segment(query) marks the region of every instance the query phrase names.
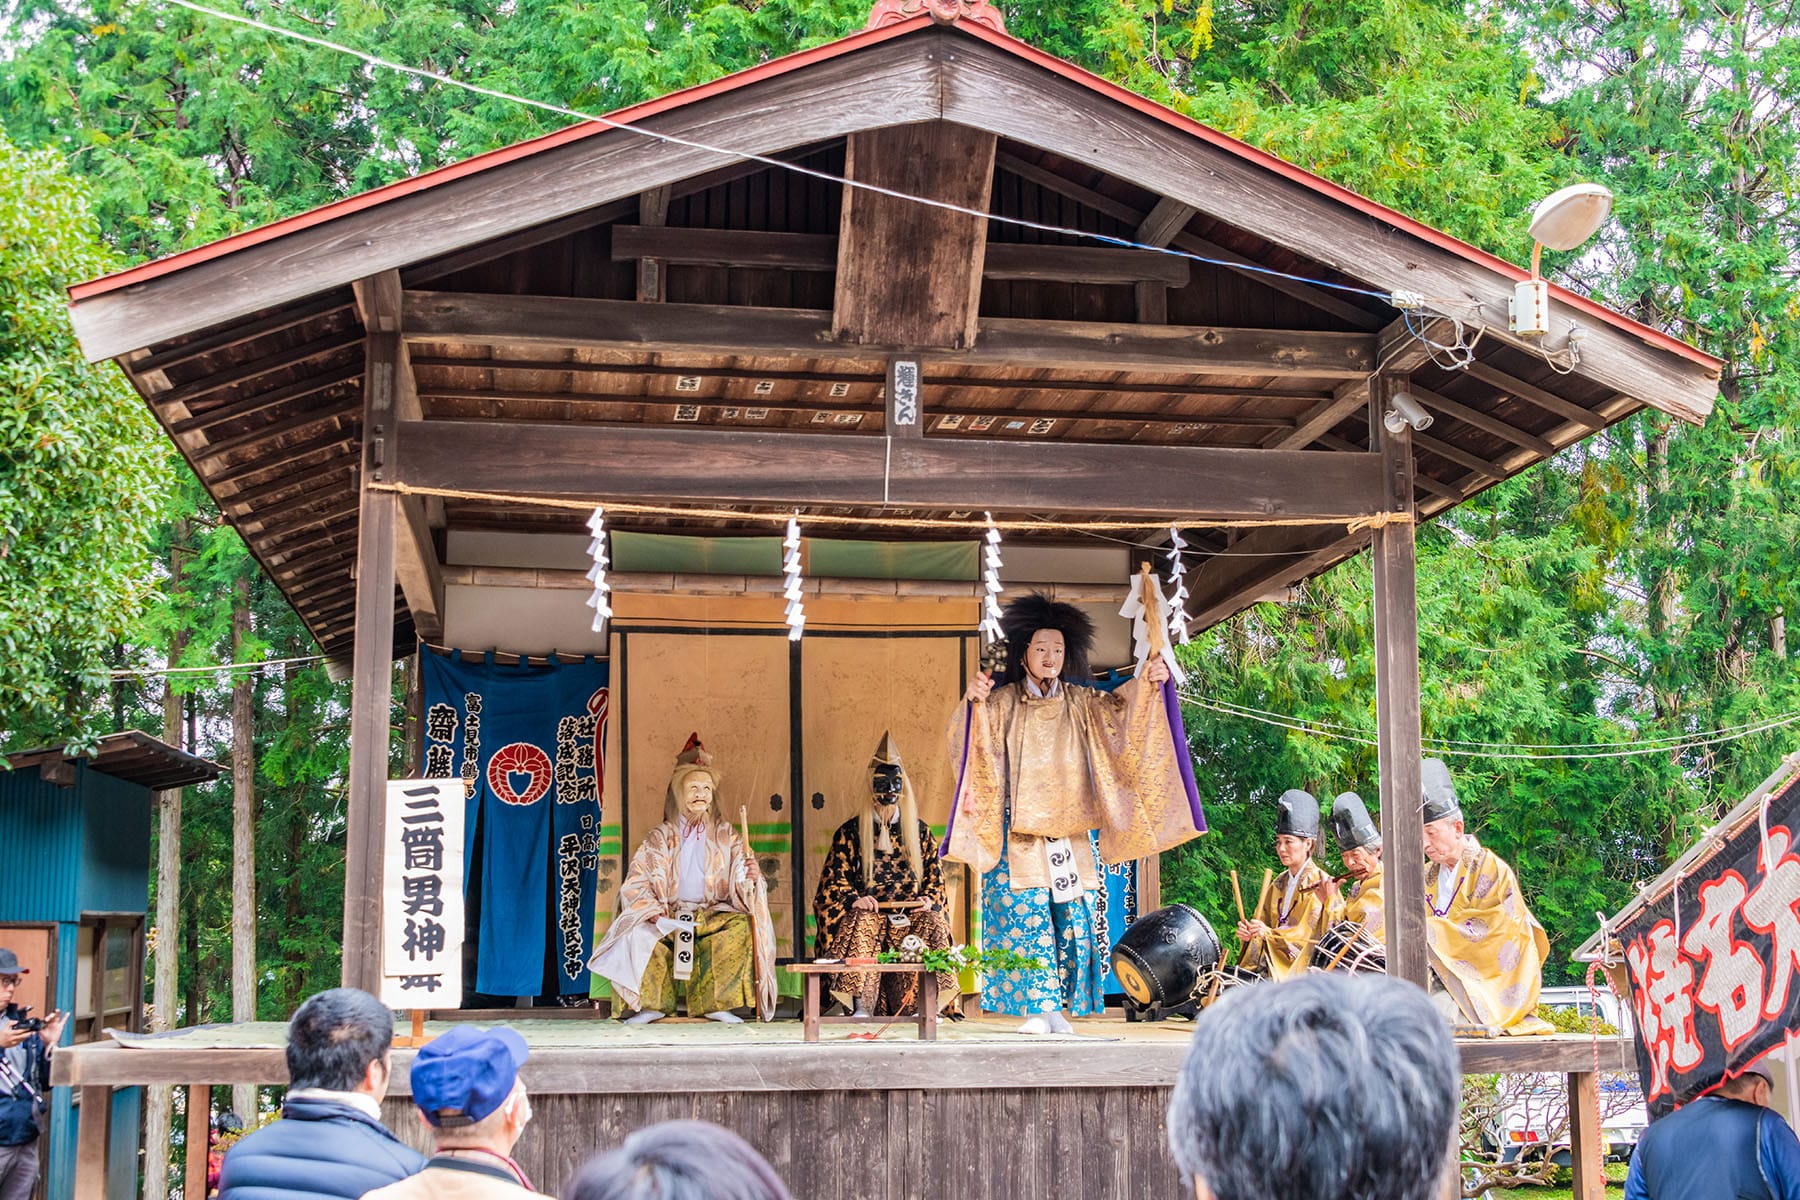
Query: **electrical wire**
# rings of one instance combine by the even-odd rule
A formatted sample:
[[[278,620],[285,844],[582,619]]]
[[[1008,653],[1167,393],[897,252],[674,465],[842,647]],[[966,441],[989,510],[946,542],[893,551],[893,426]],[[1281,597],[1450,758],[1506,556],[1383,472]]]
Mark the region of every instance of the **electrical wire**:
[[[1509,751],[1469,749],[1422,738],[1422,744],[1436,753],[1457,757],[1549,761],[1574,761],[1633,757],[1679,752],[1732,742],[1800,722],[1800,713],[1793,713],[1757,723],[1734,732],[1691,738],[1672,745],[1639,744],[1630,746],[1599,744],[1566,747],[1584,751],[1577,753],[1528,753],[1519,748]],[[1179,696],[1200,708],[1296,732],[1369,746],[1378,746],[1377,740],[1358,733],[1336,732],[1320,727],[1331,723],[1316,723],[1281,715],[1259,716],[1236,711],[1189,692],[1180,691]]]
[[[135,669],[121,669],[109,671],[109,677],[116,679],[163,676],[182,674],[227,673],[236,671],[259,670],[267,667],[318,662],[325,660],[325,655],[310,655],[277,659],[229,663],[204,666],[174,667]]]
[[[1149,251],[1198,263],[1295,282],[1393,303],[1392,293],[1296,274],[1256,264],[1210,257],[1170,247],[1138,242],[1127,238],[1006,216],[863,182],[766,155],[728,149],[510,93],[394,61],[323,38],[271,24],[243,14],[226,12],[189,0],[165,0],[175,6],[357,58],[371,66],[462,89],[493,99],[503,100],[573,119],[738,161],[752,161],[800,175],[883,196],[1024,229],[1091,240],[1123,248]]]

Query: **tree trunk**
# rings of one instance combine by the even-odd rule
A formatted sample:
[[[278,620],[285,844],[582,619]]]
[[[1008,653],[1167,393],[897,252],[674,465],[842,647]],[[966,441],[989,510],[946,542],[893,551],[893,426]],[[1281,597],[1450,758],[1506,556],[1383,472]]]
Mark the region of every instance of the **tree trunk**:
[[[232,1020],[253,1021],[256,1015],[256,902],[254,841],[256,812],[254,734],[254,671],[235,672],[232,697],[233,850],[232,856]],[[249,576],[240,576],[235,584],[232,617],[232,662],[242,662],[250,623]],[[257,1087],[242,1083],[232,1088],[232,1108],[248,1124],[255,1123]]]
[[[158,840],[155,926],[151,937],[152,971],[152,999],[148,1017],[150,1031],[157,1032],[176,1027],[182,808],[183,792],[178,788],[157,792]],[[147,1088],[145,1115],[145,1143],[144,1200],[167,1200],[172,1116],[172,1090],[164,1086]],[[182,706],[170,676],[164,676],[162,740],[172,745],[182,746]],[[181,587],[188,522],[176,521],[171,542],[169,592],[175,596]],[[178,627],[171,637],[166,664],[177,666],[188,641],[185,629]]]
[[[1788,656],[1786,625],[1784,612],[1779,610],[1771,619],[1769,632],[1772,652],[1779,659],[1785,660]]]

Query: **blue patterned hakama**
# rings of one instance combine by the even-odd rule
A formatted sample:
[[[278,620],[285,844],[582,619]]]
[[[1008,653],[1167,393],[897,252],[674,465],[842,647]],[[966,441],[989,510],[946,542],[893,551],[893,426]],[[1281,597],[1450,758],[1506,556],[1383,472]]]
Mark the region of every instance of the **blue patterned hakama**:
[[[1053,903],[1049,887],[1014,889],[1011,885],[1005,842],[996,866],[983,874],[981,896],[982,940],[985,946],[1038,958],[1048,964],[1044,969],[988,972],[980,996],[983,1010],[1025,1016],[1067,1009],[1073,1015],[1097,1014],[1104,1010],[1105,944],[1102,915],[1097,911],[1095,894],[1088,891],[1072,902]],[[1094,833],[1087,834],[1097,871],[1101,867]]]

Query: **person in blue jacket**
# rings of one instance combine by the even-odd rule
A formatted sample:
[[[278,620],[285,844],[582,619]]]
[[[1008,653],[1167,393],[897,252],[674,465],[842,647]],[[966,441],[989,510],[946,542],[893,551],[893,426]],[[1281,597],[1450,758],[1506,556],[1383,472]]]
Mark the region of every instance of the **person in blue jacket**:
[[[380,1103],[389,1081],[393,1015],[375,996],[355,988],[337,988],[318,993],[302,1003],[290,1020],[286,1055],[291,1081],[280,1119],[236,1143],[225,1156],[220,1178],[220,1200],[356,1200],[368,1192],[422,1171],[426,1159],[401,1141],[381,1122]]]
[[[38,1029],[27,1018],[28,1014],[13,1003],[22,976],[29,973],[11,949],[0,948],[0,1200],[28,1200],[38,1175],[40,1122],[46,1111],[49,1092],[49,1057],[63,1032],[64,1015],[52,1012]]]
[[[1643,1133],[1631,1161],[1625,1187],[1625,1200],[1800,1200],[1800,1140],[1782,1116],[1768,1107],[1773,1082],[1767,1068],[1759,1063],[1654,1122]]]

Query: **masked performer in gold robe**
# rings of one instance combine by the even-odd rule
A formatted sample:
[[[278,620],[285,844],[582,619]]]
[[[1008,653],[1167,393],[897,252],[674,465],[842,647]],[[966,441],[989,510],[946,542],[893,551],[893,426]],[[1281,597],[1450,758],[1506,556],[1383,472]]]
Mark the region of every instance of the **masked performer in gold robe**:
[[[1344,792],[1335,799],[1331,813],[1332,829],[1346,872],[1352,881],[1346,893],[1335,903],[1331,922],[1354,921],[1378,941],[1385,944],[1385,914],[1383,904],[1382,842],[1378,826],[1369,813],[1363,799],[1355,792]]]
[[[720,776],[695,735],[678,758],[665,799],[665,820],[649,831],[635,853],[618,894],[616,916],[588,966],[608,981],[625,1005],[636,1010],[629,1023],[647,1023],[670,1013],[685,999],[688,1013],[727,1023],[742,1021],[732,1010],[753,1007],[762,1021],[773,1019],[776,995],[773,929],[759,868],[736,828],[720,816],[717,797]]]
[[[917,814],[916,796],[889,734],[885,734],[871,762],[871,805],[838,827],[826,857],[813,903],[818,953],[833,958],[872,957],[884,950],[899,950],[907,937],[917,937],[924,949],[948,949],[952,942],[945,916],[948,906],[936,840]],[[859,1016],[915,1014],[919,976],[852,970],[830,977],[827,988]],[[960,1020],[960,994],[954,972],[938,972],[938,1002]]]
[[[1511,866],[1465,831],[1464,820],[1447,766],[1439,759],[1427,759],[1422,763],[1424,842],[1427,858],[1425,889],[1430,911],[1425,925],[1429,957],[1435,975],[1466,1018],[1476,1024],[1497,1027],[1509,1034],[1553,1033],[1552,1027],[1534,1014],[1539,1001],[1542,968],[1549,949],[1546,934],[1528,908]]]
[[[1316,798],[1302,789],[1289,789],[1278,800],[1275,852],[1284,869],[1260,899],[1254,916],[1238,924],[1237,934],[1245,946],[1239,965],[1277,980],[1306,970],[1328,918],[1331,902],[1331,879],[1311,858],[1319,833],[1319,806]]]
[[[976,675],[951,723],[950,744],[957,786],[943,854],[982,870],[981,912],[983,944],[1042,960],[1044,969],[990,972],[985,982],[983,1008],[1026,1017],[1020,1033],[1071,1032],[1068,1016],[1102,1011],[1108,941],[1097,896],[1103,897],[1100,864],[1133,861],[1187,841],[1205,830],[1185,735],[1167,663],[1150,656],[1135,677],[1109,695],[1086,685],[1094,625],[1081,610],[1034,593],[1007,604],[1003,617],[1009,682],[998,688],[986,672]]]

